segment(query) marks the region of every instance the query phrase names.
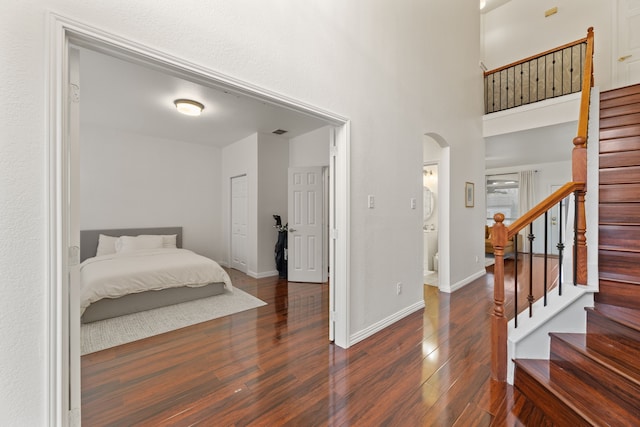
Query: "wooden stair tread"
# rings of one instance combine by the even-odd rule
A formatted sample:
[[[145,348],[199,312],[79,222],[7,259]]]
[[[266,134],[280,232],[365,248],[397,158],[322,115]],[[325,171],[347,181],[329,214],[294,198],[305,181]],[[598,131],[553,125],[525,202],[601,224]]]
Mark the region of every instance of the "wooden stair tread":
[[[594,308],[590,308],[586,309],[596,311],[617,322],[627,327],[640,331],[640,311],[630,308],[598,303]]]
[[[640,136],[640,125],[630,125],[614,127],[609,128],[601,129],[599,134],[601,139],[612,139],[632,137]]]
[[[640,386],[640,368],[636,363],[637,358],[640,353],[640,347],[638,343],[633,343],[628,340],[614,339],[605,335],[595,334],[565,333],[553,333],[552,336],[568,345],[590,359],[615,373],[630,382]]]
[[[600,92],[600,100],[602,101],[609,100],[614,98],[618,98],[635,94],[640,93],[640,84],[635,84],[631,85],[606,91]]]
[[[616,280],[615,283],[623,284],[627,284],[631,285],[636,286],[640,285],[640,281],[636,280]],[[611,305],[616,306],[616,307],[620,305],[610,304]]]
[[[600,118],[600,129],[608,129],[612,128],[625,126],[634,125],[640,122],[640,113],[635,112],[630,108],[627,113],[623,114],[619,114],[611,117],[605,118]]]
[[[577,414],[588,423],[594,426],[606,425],[619,426],[640,425],[640,413],[633,413],[615,402],[609,401],[598,388],[589,383],[582,381],[565,368],[549,360],[525,359],[515,360],[516,369],[521,369],[543,387],[557,399]],[[541,401],[533,396],[529,396],[525,390],[520,390],[537,404]]]
[[[600,119],[610,118],[613,117],[640,112],[640,93],[628,98],[626,103],[608,107],[602,108],[601,105],[600,114]]]
[[[640,137],[636,136],[637,137],[632,137],[614,138],[606,140],[602,139],[600,140],[599,149],[599,153],[618,153],[627,151],[631,151],[640,149]]]
[[[601,244],[599,247],[602,250],[617,252],[640,253],[640,248],[630,248],[622,246],[617,246]]]
[[[630,151],[608,152],[603,152],[599,153],[599,169],[625,167],[631,167],[640,165],[640,150],[628,150]]]

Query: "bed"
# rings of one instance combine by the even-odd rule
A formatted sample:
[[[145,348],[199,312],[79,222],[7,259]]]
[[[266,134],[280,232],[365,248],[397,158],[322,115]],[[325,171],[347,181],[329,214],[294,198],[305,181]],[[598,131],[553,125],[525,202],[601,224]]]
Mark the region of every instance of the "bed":
[[[221,294],[233,288],[228,275],[216,262],[193,252],[182,248],[182,227],[177,227],[93,230],[84,230],[80,232],[81,272],[81,322],[87,323]]]

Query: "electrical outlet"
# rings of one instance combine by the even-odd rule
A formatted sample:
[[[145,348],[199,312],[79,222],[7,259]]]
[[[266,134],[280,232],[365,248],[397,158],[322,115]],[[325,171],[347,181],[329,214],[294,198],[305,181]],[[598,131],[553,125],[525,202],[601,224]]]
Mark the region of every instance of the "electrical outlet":
[[[398,294],[399,296],[402,292],[402,283],[400,282],[399,281],[396,285],[397,296]]]
[[[479,258],[476,254],[475,258],[475,262],[478,263],[479,262]]]
[[[416,198],[411,198],[410,201],[410,208],[412,209],[416,209],[417,202]]]

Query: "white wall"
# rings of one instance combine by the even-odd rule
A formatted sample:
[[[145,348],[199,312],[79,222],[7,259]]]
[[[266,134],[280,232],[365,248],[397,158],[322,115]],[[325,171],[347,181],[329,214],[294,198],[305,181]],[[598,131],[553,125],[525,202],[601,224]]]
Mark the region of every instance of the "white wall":
[[[333,129],[329,126],[323,127],[291,139],[289,145],[289,167],[329,166],[330,133]]]
[[[484,143],[481,136],[482,88],[479,64],[479,13],[477,0],[389,1],[242,1],[176,2],[171,0],[86,2],[79,0],[4,2],[0,22],[0,74],[2,102],[0,106],[0,191],[0,326],[3,343],[0,355],[0,425],[47,425],[48,314],[47,263],[48,232],[47,207],[46,63],[49,34],[45,32],[46,12],[50,10],[236,78],[350,118],[350,220],[350,280],[350,335],[362,331],[422,300],[421,211],[411,209],[408,201],[421,193],[422,137],[427,131],[439,134],[450,144],[451,174],[450,222],[456,225],[450,235],[452,283],[463,282],[480,270],[472,257],[483,249],[482,234],[473,232],[483,225],[484,205],[478,202],[473,209],[464,207],[464,181],[483,182]],[[368,194],[376,195],[376,209],[366,209]],[[223,159],[223,181],[233,173]],[[404,284],[402,295],[397,296],[395,290],[398,280]],[[223,185],[222,200],[228,200],[228,186]]]
[[[258,138],[258,214],[257,218],[258,240],[257,254],[258,259],[257,274],[260,278],[269,275],[277,275],[274,254],[274,248],[278,235],[277,231],[273,226],[275,222],[272,215],[277,214],[281,216],[283,225],[287,223],[288,191],[289,140],[270,134],[259,133]]]
[[[220,224],[220,164],[221,152],[218,148],[124,132],[118,130],[83,124],[81,128],[80,229],[91,229],[172,226],[183,226],[183,247],[217,260],[221,251]]]
[[[615,1],[591,0],[510,0],[508,3],[483,15],[483,61],[490,70],[585,37],[589,27],[594,27],[595,41],[594,68],[596,85],[605,90],[612,87],[612,25],[614,14]],[[545,19],[544,12],[553,7],[558,7],[558,13]]]

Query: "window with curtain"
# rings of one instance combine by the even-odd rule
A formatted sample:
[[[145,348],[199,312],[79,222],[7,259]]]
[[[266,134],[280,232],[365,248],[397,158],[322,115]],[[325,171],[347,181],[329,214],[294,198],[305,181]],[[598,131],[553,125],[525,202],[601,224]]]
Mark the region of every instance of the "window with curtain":
[[[509,174],[486,175],[486,201],[487,213],[486,224],[490,226],[494,224],[493,216],[497,213],[501,213],[505,215],[504,225],[509,225],[519,217],[519,177],[518,173]]]

